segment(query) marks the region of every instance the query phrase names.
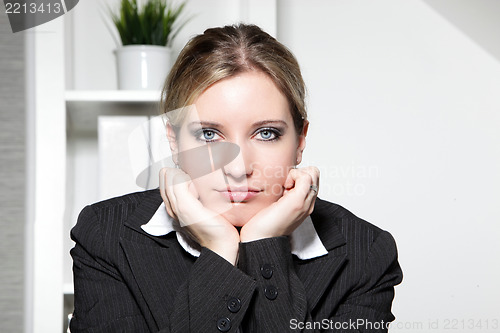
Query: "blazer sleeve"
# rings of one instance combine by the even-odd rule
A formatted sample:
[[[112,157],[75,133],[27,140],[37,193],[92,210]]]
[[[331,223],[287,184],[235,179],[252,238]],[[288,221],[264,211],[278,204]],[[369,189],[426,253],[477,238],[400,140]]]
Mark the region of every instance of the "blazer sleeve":
[[[372,245],[364,266],[362,275],[355,288],[337,308],[336,312],[329,318],[312,318],[307,302],[304,287],[294,271],[289,242],[286,237],[278,237],[240,244],[240,268],[255,279],[257,283],[257,287],[254,301],[244,322],[244,332],[387,332],[387,324],[394,319],[390,309],[394,295],[394,285],[401,283],[402,273],[397,260],[397,253],[395,243],[391,235],[386,232],[381,232]],[[266,263],[272,263],[272,275],[266,271]],[[308,323],[312,325],[291,325],[292,318],[297,323]],[[320,327],[313,327],[313,322],[320,323]]]
[[[70,329],[72,333],[85,332],[149,332],[146,322],[133,296],[124,282],[120,273],[111,262],[110,257],[105,249],[99,222],[96,214],[91,206],[87,206],[80,214],[76,225],[71,232],[71,238],[77,243],[70,253],[73,258],[74,287],[75,299],[73,316],[70,322]]]
[[[392,236],[387,231],[381,231],[372,244],[363,268],[363,273],[352,292],[339,307],[335,314],[330,320],[331,326],[338,328],[337,330],[328,330],[334,332],[388,332],[389,325],[395,318],[391,311],[392,302],[394,297],[394,286],[401,283],[403,275],[397,259],[397,251],[396,244]]]
[[[116,259],[116,253],[113,257],[104,245],[101,222],[92,206],[88,206],[80,214],[77,224],[71,231],[71,237],[77,243],[72,250],[75,297],[74,313],[70,325],[71,332],[160,332],[164,333],[173,332],[183,333],[188,332],[236,332],[239,327],[250,304],[256,285],[253,279],[215,253],[206,248],[202,248],[201,253],[192,266],[183,284],[179,286],[174,299],[163,301],[174,303],[173,312],[164,314],[168,319],[162,321],[169,324],[158,324],[153,320],[147,320],[148,310],[140,307],[139,302],[120,272],[113,263]]]
[[[207,248],[202,248],[200,256],[193,265],[186,282],[180,287],[175,300],[175,309],[171,317],[172,332],[197,332],[204,333],[237,332],[250,305],[256,286],[254,280],[220,256]]]
[[[240,244],[239,257],[239,268],[248,275],[253,277],[257,283],[257,287],[254,300],[243,325],[245,332],[290,332],[290,319],[295,318],[300,321],[306,320],[308,310],[305,290],[303,284],[294,272],[290,244],[287,237],[274,237]]]

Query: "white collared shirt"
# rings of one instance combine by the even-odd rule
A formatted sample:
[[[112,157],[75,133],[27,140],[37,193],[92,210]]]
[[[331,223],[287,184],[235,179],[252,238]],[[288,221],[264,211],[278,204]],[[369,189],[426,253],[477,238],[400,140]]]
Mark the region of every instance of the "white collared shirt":
[[[290,236],[290,240],[291,252],[300,259],[304,260],[322,256],[327,254],[328,252],[321,241],[315,229],[310,216],[307,216],[304,221],[300,224]],[[185,251],[196,257],[200,255],[201,247],[188,236],[182,230],[173,218],[168,215],[164,203],[162,203],[148,223],[141,226],[144,231],[153,236],[162,236],[174,231],[176,232],[176,236],[178,241]]]

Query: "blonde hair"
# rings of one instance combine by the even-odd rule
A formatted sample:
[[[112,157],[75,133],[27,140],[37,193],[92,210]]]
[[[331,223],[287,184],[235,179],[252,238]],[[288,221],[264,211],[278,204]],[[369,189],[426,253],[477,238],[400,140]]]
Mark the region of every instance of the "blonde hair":
[[[167,78],[162,91],[162,110],[167,116],[174,127],[180,126],[183,120],[183,112],[168,112],[193,104],[197,97],[203,93],[208,87],[221,80],[249,70],[258,70],[268,75],[288,100],[291,113],[297,133],[301,133],[307,116],[305,104],[305,86],[297,60],[289,49],[255,25],[239,24],[216,28],[207,29],[204,33],[193,37],[181,51]]]

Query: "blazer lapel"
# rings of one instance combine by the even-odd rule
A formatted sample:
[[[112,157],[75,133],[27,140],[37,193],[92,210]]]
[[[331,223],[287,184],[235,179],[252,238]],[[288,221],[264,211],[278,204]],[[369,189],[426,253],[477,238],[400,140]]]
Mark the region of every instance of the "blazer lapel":
[[[158,327],[164,327],[169,325],[168,314],[173,312],[173,301],[177,290],[185,281],[191,264],[189,260],[180,256],[178,251],[171,247],[163,247],[156,245],[153,246],[134,242],[128,239],[122,238],[121,243],[122,247],[137,285],[146,302],[151,313]]]
[[[336,205],[332,205],[317,198],[314,211],[311,216],[314,226],[323,244],[328,251],[328,255],[308,260],[296,260],[296,270],[299,277],[303,282],[311,312],[315,307],[327,288],[331,283],[333,278],[340,273],[344,263],[346,262],[346,241],[340,230],[338,221],[335,215]]]
[[[173,300],[179,287],[183,284],[194,259],[182,249],[177,242],[175,232],[164,236],[153,236],[146,233],[141,226],[150,220],[162,202],[159,192],[157,194],[147,198],[126,221],[124,230],[120,239],[120,243],[133,276],[138,287],[145,300],[158,327],[168,326],[168,314],[173,312]]]

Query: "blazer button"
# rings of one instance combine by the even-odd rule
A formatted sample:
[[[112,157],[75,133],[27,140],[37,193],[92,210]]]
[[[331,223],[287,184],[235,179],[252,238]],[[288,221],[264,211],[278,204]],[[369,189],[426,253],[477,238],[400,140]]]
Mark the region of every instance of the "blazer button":
[[[229,299],[228,304],[227,302],[227,307],[230,312],[235,313],[239,311],[241,307],[241,302],[239,298],[234,297],[234,298]]]
[[[267,279],[269,279],[272,277],[273,273],[273,267],[269,264],[263,264],[260,269],[261,271],[262,276]]]
[[[226,332],[230,330],[231,326],[231,322],[229,318],[219,318],[217,322],[217,326],[218,330],[222,332]]]
[[[267,299],[272,300],[276,299],[278,294],[278,290],[277,289],[274,285],[268,285],[270,286],[266,286],[264,290],[264,293]]]

